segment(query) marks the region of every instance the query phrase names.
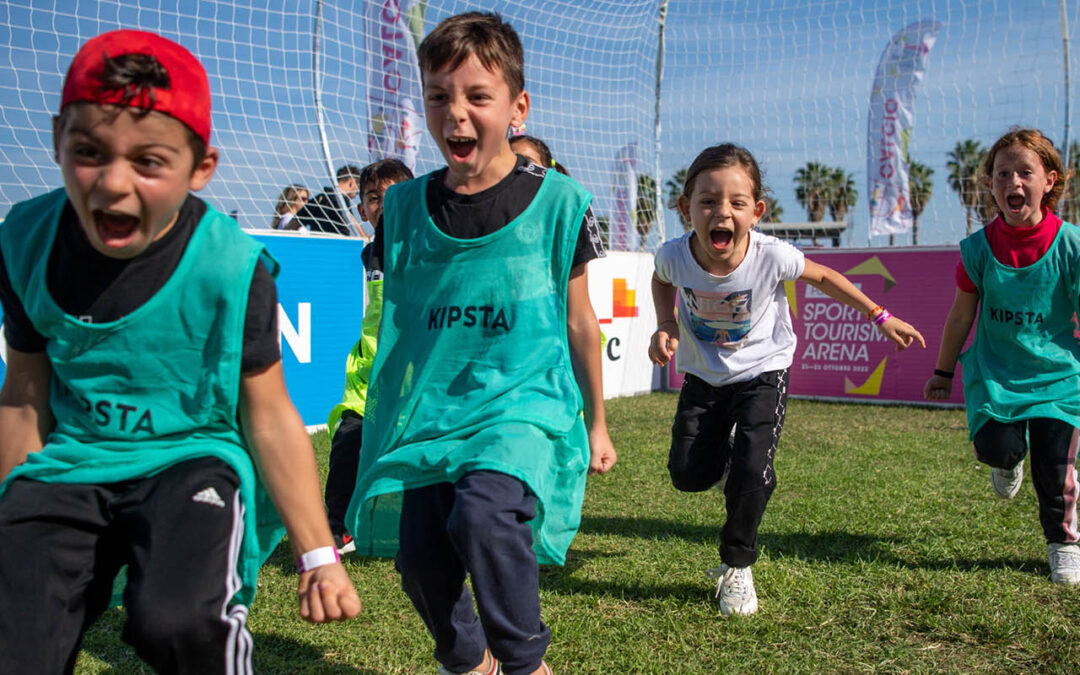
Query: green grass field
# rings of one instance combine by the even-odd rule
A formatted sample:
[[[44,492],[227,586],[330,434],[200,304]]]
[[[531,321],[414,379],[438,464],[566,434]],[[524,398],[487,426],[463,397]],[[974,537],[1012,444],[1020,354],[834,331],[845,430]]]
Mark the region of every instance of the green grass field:
[[[1080,589],[1051,585],[1030,478],[1015,501],[1005,502],[991,494],[988,468],[974,461],[962,411],[862,406],[791,401],[776,463],[779,480],[760,531],[762,557],[753,569],[761,608],[753,617],[721,618],[705,569],[719,564],[715,542],[724,504],[719,493],[682,494],[671,488],[665,467],[674,394],[610,400],[607,413],[620,461],[608,476],[589,478],[582,526],[564,568],[544,568],[540,579],[544,616],[554,635],[548,658],[557,673],[871,672],[876,673],[1080,673]],[[255,666],[260,673],[433,673],[432,643],[401,590],[391,561],[349,558],[346,563],[365,605],[361,617],[345,624],[310,626],[297,618],[292,558],[283,544],[263,569],[249,625],[256,641]],[[124,614],[115,609],[87,634],[77,673],[140,672],[139,662],[118,637]],[[324,471],[329,442],[323,432],[313,437]]]

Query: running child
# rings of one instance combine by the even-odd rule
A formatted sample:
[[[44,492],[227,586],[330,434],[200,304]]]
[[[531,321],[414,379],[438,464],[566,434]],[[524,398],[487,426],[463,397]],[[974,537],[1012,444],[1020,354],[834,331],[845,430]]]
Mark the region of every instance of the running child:
[[[617,459],[606,429],[602,392],[599,329],[588,295],[586,262],[600,254],[588,193],[571,179],[515,156],[507,140],[508,128],[522,126],[529,111],[521,44],[515,30],[495,14],[469,13],[445,19],[423,41],[418,49],[428,129],[448,166],[412,181],[389,187],[375,243],[385,274],[383,317],[367,403],[359,475],[347,522],[361,547],[370,520],[368,510],[380,496],[403,492],[396,562],[404,588],[435,640],[435,656],[445,673],[549,673],[544,657],[551,634],[540,618],[538,561],[561,563],[579,524],[586,472],[606,473]],[[464,580],[470,576],[480,618]]]
[[[753,614],[758,606],[751,568],[758,557],[758,528],[776,483],[773,462],[785,415],[789,371],[796,343],[783,283],[799,279],[865,314],[901,350],[915,341],[926,346],[917,330],[878,306],[835,270],[810,261],[791,245],[753,229],[766,210],[759,166],[748,150],[730,143],[705,149],[690,165],[678,207],[693,229],[686,234],[663,245],[656,255],[652,289],[658,324],[649,347],[650,360],[659,365],[668,364],[685,336],[676,364],[685,375],[673,426],[668,468],[675,488],[690,492],[705,491],[727,477],[724,488],[727,518],[720,532],[720,567],[708,571],[718,581],[721,614]]]
[[[991,466],[991,488],[1002,498],[1013,499],[1022,485],[1024,458],[1029,455],[1052,581],[1059,584],[1080,584],[1080,533],[1077,526],[1077,501],[1080,491],[1075,465],[1080,414],[1080,346],[1074,336],[1072,319],[1080,297],[1080,229],[1052,213],[1062,195],[1066,174],[1062,161],[1052,142],[1036,129],[1016,128],[1003,135],[989,150],[982,168],[998,215],[989,225],[960,242],[961,260],[956,269],[957,292],[945,323],[934,373],[923,391],[928,400],[948,400],[958,359],[961,363],[969,434],[978,460]],[[978,324],[971,347],[960,354],[977,316]]]
[[[228,217],[189,193],[205,187],[218,166],[218,151],[210,145],[210,86],[203,66],[186,49],[155,34],[122,29],[93,38],[77,53],[65,78],[52,138],[65,187],[13,206],[0,228],[0,291],[8,350],[7,371],[0,394],[0,653],[0,673],[71,672],[85,631],[106,608],[118,569],[127,564],[125,640],[158,672],[251,673],[251,636],[244,625],[259,566],[281,536],[280,523],[266,492],[282,516],[301,570],[298,587],[300,615],[315,623],[357,615],[360,602],[336,556],[320,500],[317,470],[309,439],[285,389],[277,344],[275,262]]]
[[[370,372],[377,346],[377,335],[382,311],[382,263],[374,256],[372,245],[368,244],[362,253],[367,301],[361,326],[361,337],[347,356],[345,389],[342,401],[331,410],[328,420],[328,428],[332,437],[325,491],[325,500],[330,526],[338,553],[342,555],[355,550],[353,538],[345,526],[346,512],[355,486],[362,439],[362,426]],[[413,179],[413,172],[400,160],[391,158],[377,161],[363,168],[360,173],[360,213],[362,220],[376,226],[381,216],[384,193],[390,185]]]

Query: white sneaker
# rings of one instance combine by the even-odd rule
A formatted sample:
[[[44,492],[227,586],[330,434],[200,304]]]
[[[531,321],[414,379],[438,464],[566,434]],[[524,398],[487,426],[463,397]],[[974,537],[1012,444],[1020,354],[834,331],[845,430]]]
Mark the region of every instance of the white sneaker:
[[[706,571],[709,578],[718,580],[716,595],[720,600],[720,608],[722,615],[727,616],[732,614],[749,615],[755,613],[758,608],[757,594],[754,586],[752,572],[750,567],[732,567],[726,564],[722,564],[717,568],[713,568]]]
[[[1080,584],[1080,547],[1076,544],[1048,543],[1047,547],[1049,564],[1051,572],[1051,581],[1058,584],[1075,585]]]
[[[1019,492],[1024,474],[1023,464],[1023,460],[1012,469],[1007,469],[991,468],[991,480],[992,486],[996,494],[1005,499],[1012,499]]]

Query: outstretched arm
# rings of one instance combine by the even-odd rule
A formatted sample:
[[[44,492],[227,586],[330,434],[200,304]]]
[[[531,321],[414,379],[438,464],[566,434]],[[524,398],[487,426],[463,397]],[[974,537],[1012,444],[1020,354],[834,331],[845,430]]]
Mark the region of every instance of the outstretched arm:
[[[241,421],[263,482],[285,525],[296,558],[315,549],[333,546],[333,540],[320,496],[320,488],[313,448],[302,421],[286,391],[280,360],[265,368],[243,376],[241,386]],[[360,601],[347,574],[338,561],[300,574],[298,589],[301,616],[308,621],[319,623],[355,617],[360,611]]]
[[[947,316],[944,326],[935,369],[949,373],[953,373],[963,345],[967,338],[974,322],[978,306],[978,294],[966,292],[957,287],[953,304]],[[951,396],[953,380],[949,377],[934,374],[924,385],[924,397],[929,400],[947,400]]]
[[[54,421],[49,404],[51,365],[45,352],[20,352],[9,347],[7,354],[6,371],[0,395],[0,475],[0,481],[4,480],[13,468],[24,462],[29,454],[42,450],[45,439],[54,426]]]
[[[857,288],[843,275],[828,267],[806,260],[804,271],[800,279],[810,284],[830,297],[844,303],[865,315],[877,308],[876,304]],[[877,325],[879,331],[896,344],[899,351],[905,349],[916,340],[925,349],[925,340],[915,328],[896,317],[894,316]]]
[[[677,349],[679,340],[679,329],[677,320],[675,316],[675,304],[676,290],[674,286],[661,280],[654,273],[651,284],[654,307],[657,319],[657,329],[651,337],[648,353],[651,361],[660,366],[666,365],[674,355]]]
[[[575,377],[584,400],[584,418],[589,437],[591,455],[589,472],[603,474],[610,470],[618,458],[607,431],[603,394],[600,329],[589,296],[586,264],[582,263],[572,269],[568,285],[567,304],[567,330]]]

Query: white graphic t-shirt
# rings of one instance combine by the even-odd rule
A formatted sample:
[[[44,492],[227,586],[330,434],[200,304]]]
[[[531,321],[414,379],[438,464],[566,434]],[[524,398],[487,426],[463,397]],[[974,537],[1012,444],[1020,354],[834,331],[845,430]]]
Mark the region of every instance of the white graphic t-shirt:
[[[791,367],[796,341],[783,282],[796,280],[804,272],[805,260],[802,252],[777,238],[751,230],[747,254],[739,266],[727,276],[713,275],[702,269],[693,257],[689,246],[692,232],[665,243],[655,256],[655,275],[662,281],[676,286],[680,341],[676,356],[677,372],[693,374],[716,387],[750,380],[765,372]]]

